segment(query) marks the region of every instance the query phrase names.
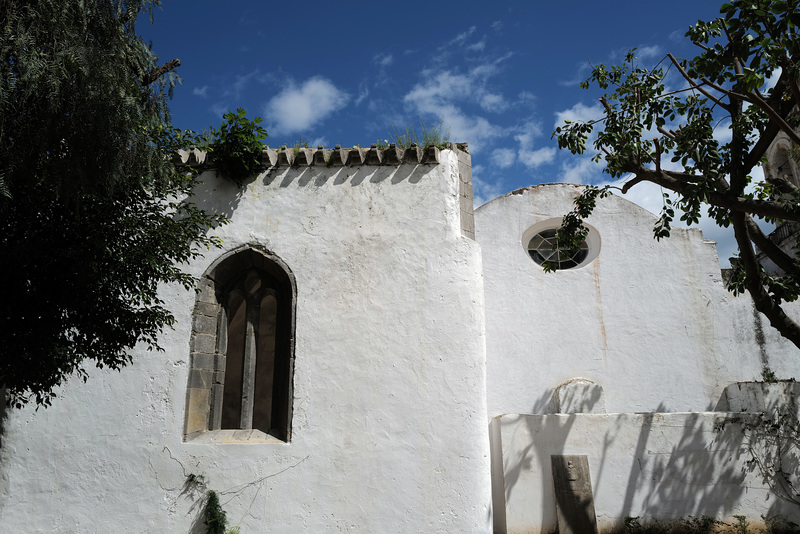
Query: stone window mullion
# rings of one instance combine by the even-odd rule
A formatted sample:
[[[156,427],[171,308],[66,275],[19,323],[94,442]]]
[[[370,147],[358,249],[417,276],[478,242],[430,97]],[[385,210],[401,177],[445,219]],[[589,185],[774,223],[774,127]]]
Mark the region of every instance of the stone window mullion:
[[[253,418],[255,386],[255,376],[257,356],[257,342],[259,331],[259,300],[256,295],[248,294],[246,301],[246,315],[247,319],[246,336],[244,346],[244,353],[240,423],[240,429],[253,429]]]

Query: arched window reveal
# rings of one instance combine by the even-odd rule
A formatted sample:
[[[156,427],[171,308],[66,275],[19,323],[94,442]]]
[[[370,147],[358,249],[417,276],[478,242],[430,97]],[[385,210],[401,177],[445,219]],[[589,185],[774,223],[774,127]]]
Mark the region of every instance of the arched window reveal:
[[[209,355],[194,349],[198,348],[208,350],[213,344],[199,342],[203,336],[213,335],[195,327],[193,332],[193,354],[188,393],[185,435],[189,437],[200,432],[219,430],[257,430],[287,442],[291,434],[294,310],[294,282],[287,268],[271,254],[252,249],[247,249],[225,258],[213,267],[203,280],[207,287],[198,296],[195,314],[214,308],[217,320],[214,348],[214,370],[204,368]],[[205,302],[213,294],[214,302]]]

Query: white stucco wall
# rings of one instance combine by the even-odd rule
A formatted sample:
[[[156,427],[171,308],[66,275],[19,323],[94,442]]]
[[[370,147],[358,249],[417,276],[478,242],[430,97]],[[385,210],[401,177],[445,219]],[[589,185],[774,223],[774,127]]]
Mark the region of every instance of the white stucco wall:
[[[779,338],[753,311],[749,296],[734,297],[723,286],[714,242],[704,240],[699,230],[674,228],[671,237],[656,242],[652,233],[656,216],[616,195],[598,201],[595,212],[587,221],[600,235],[598,258],[583,267],[546,274],[529,256],[522,236],[532,225],[561,216],[570,211],[579,186],[564,184],[546,184],[520,190],[495,199],[475,211],[476,237],[483,250],[486,307],[488,407],[490,417],[500,414],[553,413],[553,390],[561,383],[580,376],[602,387],[607,412],[705,411],[724,408],[720,403],[724,387],[732,382],[759,379],[765,362],[781,377],[800,376],[800,359],[797,349]],[[755,322],[763,323],[764,343],[758,344]]]
[[[600,533],[622,528],[626,517],[641,517],[643,524],[655,517],[661,520],[706,516],[731,521],[734,515],[745,515],[755,528],[760,518],[780,516],[795,522],[800,521],[797,506],[776,498],[759,472],[746,466],[748,441],[739,424],[730,422],[720,430],[715,430],[715,424],[733,420],[737,415],[707,412],[699,413],[507,415],[495,418],[502,445],[503,479],[498,481],[506,502],[504,529],[498,527],[498,532],[534,534],[553,532],[557,524],[550,455],[587,455],[590,470],[593,500]]]
[[[480,249],[475,242],[461,236],[456,154],[443,150],[440,165],[281,168],[254,180],[243,191],[208,174],[198,204],[230,215],[232,223],[217,230],[226,250],[257,242],[278,255],[293,271],[297,283],[293,434],[291,444],[207,444],[182,442],[193,292],[166,286],[162,293],[178,322],[163,338],[164,353],[135,352],[134,363],[120,373],[93,370],[87,384],[70,380],[50,409],[11,411],[5,421],[0,454],[0,530],[24,532],[197,532],[198,495],[186,490],[187,474],[203,475],[209,488],[218,491],[231,525],[240,525],[243,532],[477,532],[491,529],[488,437],[486,431],[484,324]],[[224,251],[214,250],[188,268],[198,277]]]

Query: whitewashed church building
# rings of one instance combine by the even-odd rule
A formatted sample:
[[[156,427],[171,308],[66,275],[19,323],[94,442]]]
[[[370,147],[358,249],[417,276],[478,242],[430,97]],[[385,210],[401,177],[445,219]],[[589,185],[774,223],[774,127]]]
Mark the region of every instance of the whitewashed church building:
[[[136,349],[132,364],[120,372],[94,369],[88,381],[70,380],[50,409],[5,410],[0,431],[0,532],[93,532],[202,533],[207,491],[215,490],[229,521],[243,533],[362,533],[573,532],[621,530],[626,517],[673,519],[708,516],[726,520],[745,514],[753,525],[777,514],[800,524],[800,507],[782,498],[758,469],[751,469],[749,436],[735,420],[740,411],[756,412],[794,399],[794,383],[759,384],[765,366],[781,378],[800,377],[800,354],[755,313],[748,296],[735,297],[724,288],[715,247],[699,230],[674,229],[669,240],[653,240],[654,215],[616,195],[599,202],[580,252],[565,255],[552,246],[552,236],[580,187],[551,183],[514,191],[473,210],[470,156],[462,144],[447,148],[264,150],[265,172],[241,188],[206,171],[197,204],[228,216],[232,222],[213,231],[224,243],[187,267],[200,281],[198,293],[170,285],[161,293],[178,322],[162,336],[163,354]],[[559,270],[545,274],[542,262],[558,262]]]

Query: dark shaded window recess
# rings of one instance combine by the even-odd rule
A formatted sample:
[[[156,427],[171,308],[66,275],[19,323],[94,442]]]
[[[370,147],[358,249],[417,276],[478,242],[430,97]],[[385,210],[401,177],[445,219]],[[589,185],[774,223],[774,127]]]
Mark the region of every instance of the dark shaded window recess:
[[[295,296],[294,278],[286,265],[271,253],[253,248],[227,255],[213,265],[202,279],[195,309],[192,337],[192,356],[186,404],[185,438],[192,439],[210,431],[260,431],[218,433],[219,442],[247,441],[261,433],[288,442],[291,437]]]

